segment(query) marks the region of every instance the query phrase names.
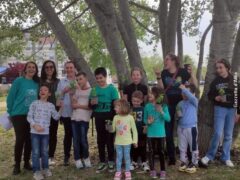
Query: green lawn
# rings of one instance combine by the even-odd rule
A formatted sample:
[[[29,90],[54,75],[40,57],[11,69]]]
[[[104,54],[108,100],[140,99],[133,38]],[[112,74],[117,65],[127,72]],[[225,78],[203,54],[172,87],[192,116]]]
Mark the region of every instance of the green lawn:
[[[168,179],[189,180],[195,179],[199,180],[216,180],[220,180],[224,179],[231,180],[236,180],[240,178],[240,156],[238,152],[237,155],[233,157],[236,166],[232,169],[228,168],[220,163],[216,162],[207,169],[200,169],[194,174],[187,174],[178,172],[177,167],[179,166],[171,167],[167,167],[167,175]],[[53,167],[51,167],[53,173],[53,177],[47,179],[52,180],[66,179],[73,180],[83,180],[87,179],[92,180],[100,180],[113,179],[114,173],[95,174],[95,167],[91,168],[90,169],[78,170],[75,168],[73,158],[72,161],[71,166],[65,168],[62,164],[63,158],[63,145],[62,141],[63,135],[63,127],[61,124],[59,127],[58,138],[59,136],[56,154],[56,158],[57,164]],[[15,138],[13,128],[9,131],[4,131],[0,126],[0,179],[27,180],[32,179],[32,173],[23,170],[21,174],[17,176],[12,176],[12,170],[14,162],[13,154],[14,144]],[[90,152],[91,160],[94,166],[97,164],[98,160],[96,141],[96,132],[93,137],[91,133],[92,131],[92,126],[90,126],[89,133],[89,140]],[[140,171],[133,173],[133,179],[137,179],[141,180],[146,179],[150,179],[148,175]]]

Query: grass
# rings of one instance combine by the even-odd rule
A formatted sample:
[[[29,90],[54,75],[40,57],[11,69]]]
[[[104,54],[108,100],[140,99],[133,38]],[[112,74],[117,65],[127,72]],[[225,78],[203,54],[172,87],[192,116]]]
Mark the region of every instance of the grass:
[[[96,141],[96,134],[94,130],[94,136],[92,136],[92,126],[90,126],[88,138],[89,138],[90,154],[92,163],[95,164],[93,168],[81,170],[77,170],[74,166],[74,162],[72,158],[70,167],[65,167],[62,165],[63,157],[63,126],[60,124],[58,134],[58,141],[56,153],[56,160],[57,164],[53,167],[51,167],[53,173],[53,177],[47,179],[52,180],[66,179],[71,180],[100,180],[113,179],[114,173],[108,173],[96,174],[95,171],[96,165],[98,161],[98,157]],[[166,167],[167,173],[167,179],[188,180],[194,179],[199,180],[220,180],[222,179],[235,180],[239,179],[240,175],[240,167],[239,152],[237,155],[233,157],[236,166],[232,169],[228,168],[220,163],[216,162],[207,169],[198,169],[197,173],[193,174],[189,174],[178,172],[177,167],[179,166],[171,167]],[[14,162],[13,154],[15,138],[13,129],[6,132],[0,126],[0,179],[13,180],[25,180],[32,179],[32,172],[22,170],[21,174],[17,176],[12,176],[12,170]],[[132,173],[133,179],[140,180],[150,179],[148,175],[140,171]],[[240,145],[240,142],[236,143]]]

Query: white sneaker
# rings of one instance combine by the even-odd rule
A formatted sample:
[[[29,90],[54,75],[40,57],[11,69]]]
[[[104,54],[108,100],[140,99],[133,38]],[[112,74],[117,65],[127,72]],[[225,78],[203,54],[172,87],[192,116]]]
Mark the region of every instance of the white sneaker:
[[[44,178],[41,172],[42,171],[36,171],[33,176],[34,179],[37,180],[43,180]]]
[[[46,177],[51,177],[52,176],[52,172],[48,169],[44,169],[42,172],[43,176]]]
[[[142,165],[143,170],[146,172],[150,171],[150,170],[149,166],[147,162],[143,162]]]
[[[92,167],[91,163],[89,158],[87,158],[83,160],[84,162],[85,167],[88,168]]]
[[[56,164],[56,163],[53,158],[49,158],[49,166],[52,166]]]
[[[234,165],[231,160],[226,160],[225,163],[226,166],[230,167],[234,167]]]
[[[206,156],[204,156],[201,160],[202,164],[206,165],[207,166],[209,161],[211,160]]]
[[[76,159],[75,164],[77,169],[80,169],[84,167],[82,163],[81,159],[77,160]]]
[[[133,160],[130,166],[130,171],[132,171],[138,168],[138,164],[135,162]]]

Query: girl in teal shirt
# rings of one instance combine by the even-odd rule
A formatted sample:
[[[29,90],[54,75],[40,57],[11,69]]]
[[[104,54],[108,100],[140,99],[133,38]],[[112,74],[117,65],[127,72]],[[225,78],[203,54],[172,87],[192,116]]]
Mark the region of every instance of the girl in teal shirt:
[[[160,177],[160,179],[164,179],[166,176],[165,168],[164,149],[164,141],[166,136],[165,129],[165,121],[170,122],[170,117],[167,104],[166,103],[166,97],[163,91],[156,87],[153,87],[149,95],[149,103],[145,105],[144,112],[144,122],[147,126],[147,133],[149,148],[150,153],[149,157],[150,169],[150,176],[153,178],[157,178],[157,173],[155,169],[154,163],[155,151],[157,148],[157,152],[159,156],[161,168]]]
[[[14,129],[16,138],[14,154],[15,159],[15,163],[13,171],[13,175],[16,175],[20,173],[20,167],[21,157],[24,149],[24,168],[28,170],[32,170],[30,163],[29,163],[31,152],[30,128],[30,124],[27,120],[27,115],[29,108],[30,104],[35,100],[37,100],[38,96],[39,83],[38,70],[36,63],[32,62],[27,62],[25,66],[23,71],[24,75],[16,79],[13,83],[10,89],[9,93],[7,97],[7,112],[9,113]]]

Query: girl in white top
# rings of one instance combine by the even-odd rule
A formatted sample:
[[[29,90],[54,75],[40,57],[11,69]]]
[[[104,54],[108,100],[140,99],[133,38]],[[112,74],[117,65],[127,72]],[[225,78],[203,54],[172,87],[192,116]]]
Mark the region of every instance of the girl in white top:
[[[85,166],[86,168],[91,167],[90,159],[89,158],[88,141],[87,136],[89,125],[89,121],[91,117],[92,111],[90,110],[88,105],[91,88],[89,84],[85,73],[83,72],[77,74],[76,79],[79,87],[76,90],[72,97],[72,104],[73,112],[71,117],[72,121],[73,138],[74,154],[75,163],[77,168],[82,168]]]

